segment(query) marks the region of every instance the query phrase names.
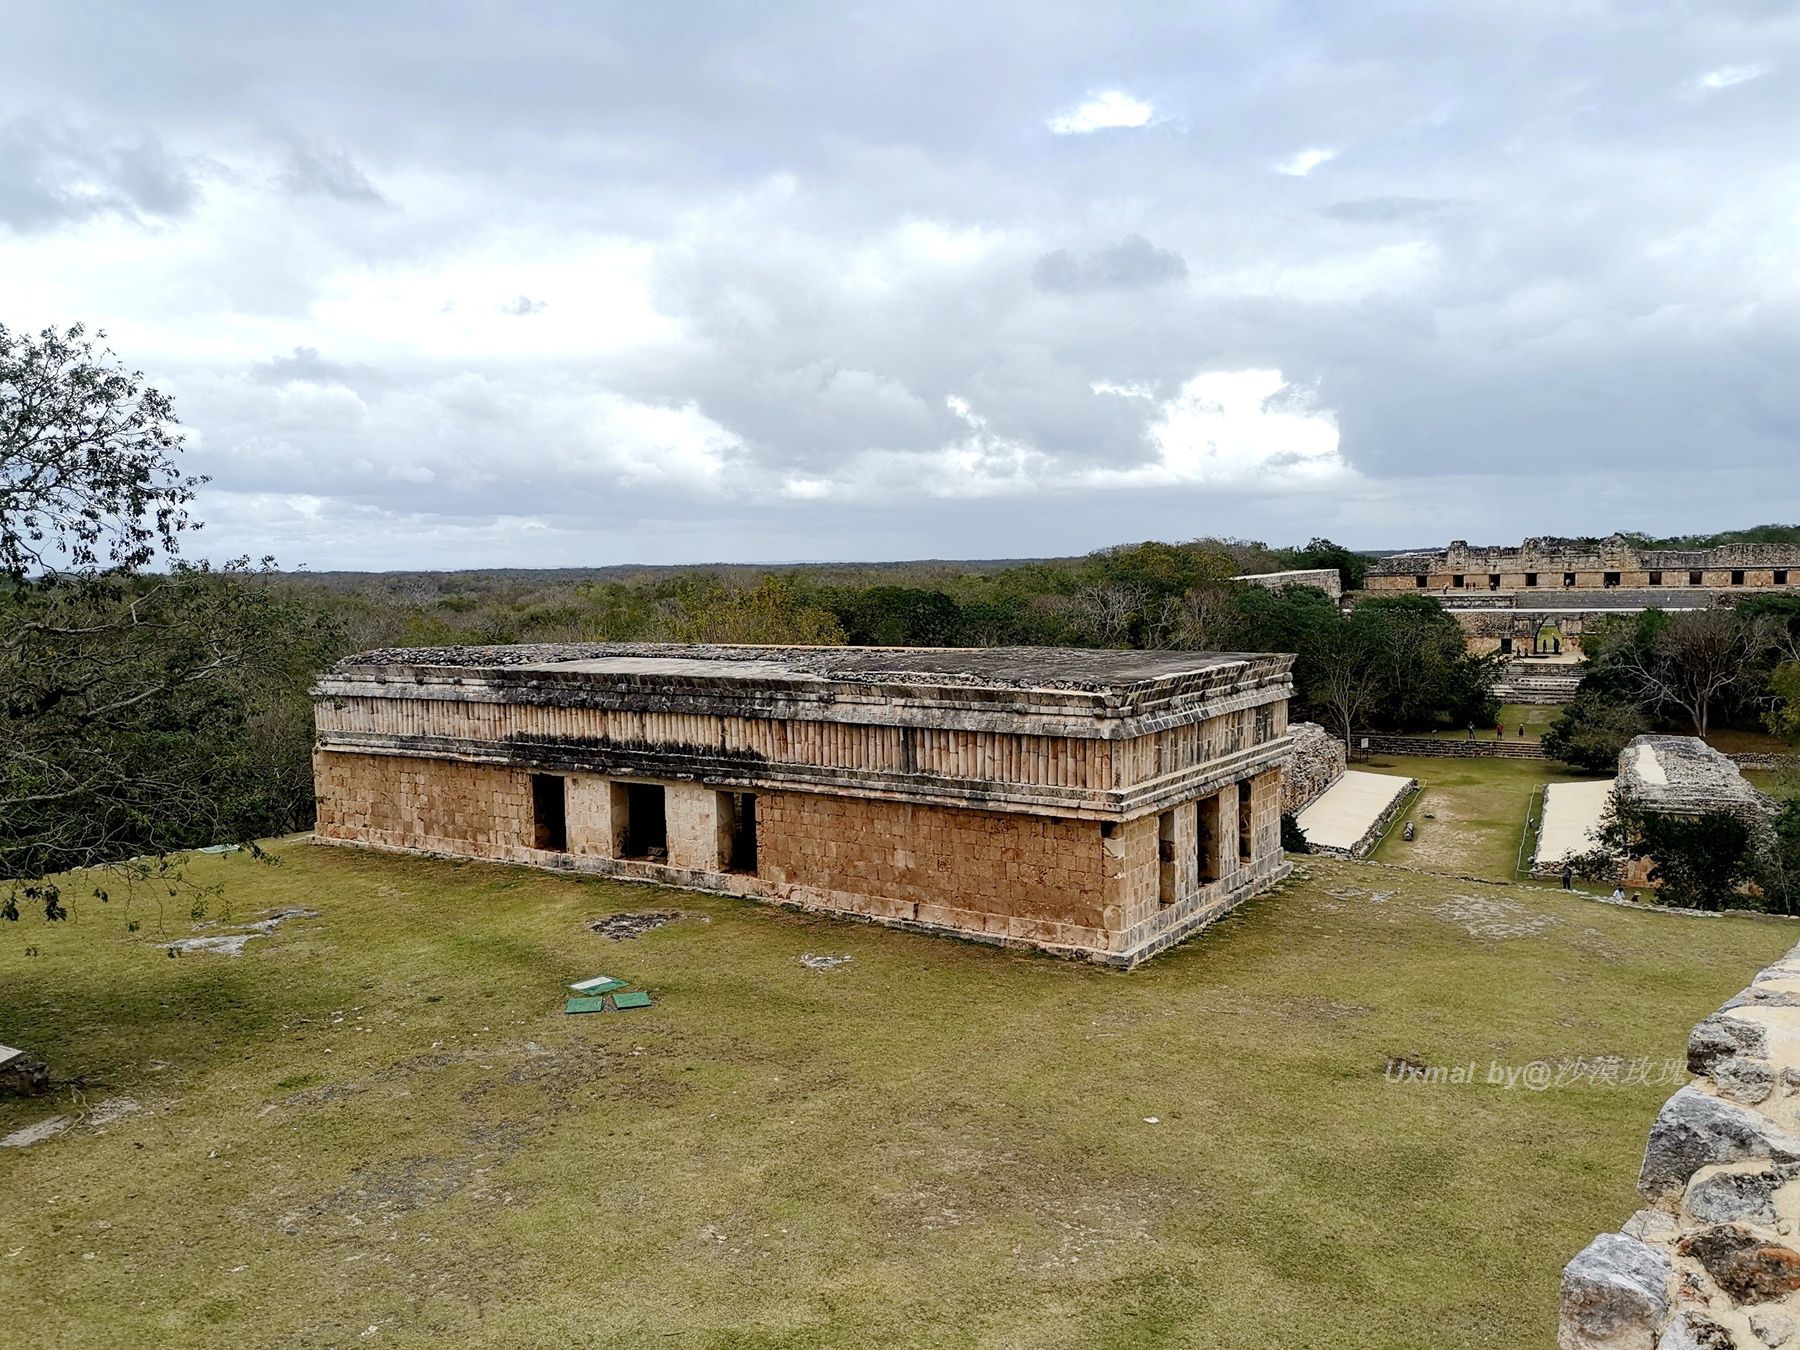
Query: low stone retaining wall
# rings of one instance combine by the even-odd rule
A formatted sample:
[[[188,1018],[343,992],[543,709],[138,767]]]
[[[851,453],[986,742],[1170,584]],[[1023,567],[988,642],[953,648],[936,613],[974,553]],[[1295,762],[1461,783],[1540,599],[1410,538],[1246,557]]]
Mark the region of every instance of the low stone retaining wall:
[[[1367,740],[1369,753],[1396,755],[1465,758],[1492,757],[1522,759],[1542,759],[1547,758],[1538,742],[1523,740],[1470,740],[1451,736],[1437,737],[1371,733],[1366,736],[1358,736],[1355,742],[1360,753],[1363,742]]]
[[[1296,815],[1341,777],[1346,769],[1346,754],[1344,744],[1316,723],[1291,723],[1288,733],[1293,742],[1293,749],[1282,770],[1282,813]]]
[[[1693,1030],[1688,1047],[1688,1068],[1697,1078],[1669,1098],[1650,1130],[1637,1187],[1650,1206],[1635,1213],[1619,1232],[1600,1235],[1569,1262],[1562,1274],[1558,1350],[1762,1350],[1766,1347],[1800,1347],[1800,1071],[1800,945]]]
[[[1781,769],[1795,764],[1798,757],[1794,754],[1747,752],[1729,754],[1725,757],[1741,768],[1745,767],[1761,769]]]

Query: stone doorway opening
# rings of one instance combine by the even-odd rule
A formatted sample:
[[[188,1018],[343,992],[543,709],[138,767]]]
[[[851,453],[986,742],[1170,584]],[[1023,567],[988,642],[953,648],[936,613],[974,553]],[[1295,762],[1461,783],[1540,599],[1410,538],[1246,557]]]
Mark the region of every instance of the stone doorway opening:
[[[663,862],[667,857],[667,836],[665,790],[661,785],[627,784],[625,788],[627,818],[625,832],[624,857]]]

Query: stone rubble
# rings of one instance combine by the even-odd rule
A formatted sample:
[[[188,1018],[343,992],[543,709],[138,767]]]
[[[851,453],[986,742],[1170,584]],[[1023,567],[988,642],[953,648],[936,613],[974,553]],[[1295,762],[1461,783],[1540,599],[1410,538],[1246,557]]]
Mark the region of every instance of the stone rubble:
[[[1692,1031],[1687,1064],[1697,1078],[1668,1098],[1651,1129],[1637,1186],[1651,1206],[1634,1214],[1618,1234],[1602,1234],[1569,1261],[1562,1278],[1557,1350],[1800,1350],[1800,1092],[1800,945]]]

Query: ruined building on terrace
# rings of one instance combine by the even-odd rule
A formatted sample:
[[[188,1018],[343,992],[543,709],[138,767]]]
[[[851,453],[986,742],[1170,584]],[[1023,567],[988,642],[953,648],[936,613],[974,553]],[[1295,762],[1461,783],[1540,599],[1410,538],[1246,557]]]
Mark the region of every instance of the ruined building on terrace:
[[[1557,663],[1579,663],[1586,626],[1607,615],[1637,612],[1653,607],[1673,612],[1727,604],[1748,594],[1800,593],[1800,544],[1731,544],[1692,550],[1645,549],[1617,534],[1603,539],[1531,538],[1518,547],[1479,548],[1458,540],[1442,550],[1401,553],[1379,559],[1367,569],[1365,595],[1426,594],[1438,599],[1466,630],[1470,650],[1481,655],[1496,652],[1516,658],[1498,692],[1511,702],[1560,702],[1573,695],[1580,672],[1557,672]]]
[[[1287,873],[1279,829],[1291,656],[1030,649],[940,650],[574,644],[375,651],[344,660],[316,686],[318,841],[552,867],[734,893],[926,931],[1074,954],[1128,967],[1181,938]]]

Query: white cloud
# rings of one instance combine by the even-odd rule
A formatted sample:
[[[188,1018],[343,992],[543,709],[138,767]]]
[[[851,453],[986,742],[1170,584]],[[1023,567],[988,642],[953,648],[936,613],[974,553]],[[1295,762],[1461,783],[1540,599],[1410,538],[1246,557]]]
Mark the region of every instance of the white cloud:
[[[1310,173],[1313,169],[1335,157],[1338,152],[1330,149],[1311,147],[1299,151],[1275,165],[1277,172],[1291,176],[1304,176]]]
[[[1071,112],[1052,117],[1047,122],[1048,129],[1057,135],[1090,134],[1101,129],[1142,127],[1150,121],[1153,114],[1152,106],[1120,91],[1112,90],[1094,96]]]
[[[1348,475],[1351,471],[1339,453],[1339,434],[1333,414],[1306,406],[1278,370],[1199,373],[1162,406],[1161,415],[1147,431],[1158,450],[1157,461],[1129,470],[1096,470],[1085,476],[1085,486],[1120,488],[1192,485],[1248,487],[1303,486]]]
[[[1146,383],[1119,384],[1109,381],[1102,380],[1091,383],[1090,387],[1095,394],[1113,395],[1124,398],[1149,400],[1154,398],[1154,388]]]
[[[1704,74],[1695,83],[1696,90],[1704,92],[1722,89],[1753,80],[1766,73],[1768,68],[1765,64],[1723,67]]]

